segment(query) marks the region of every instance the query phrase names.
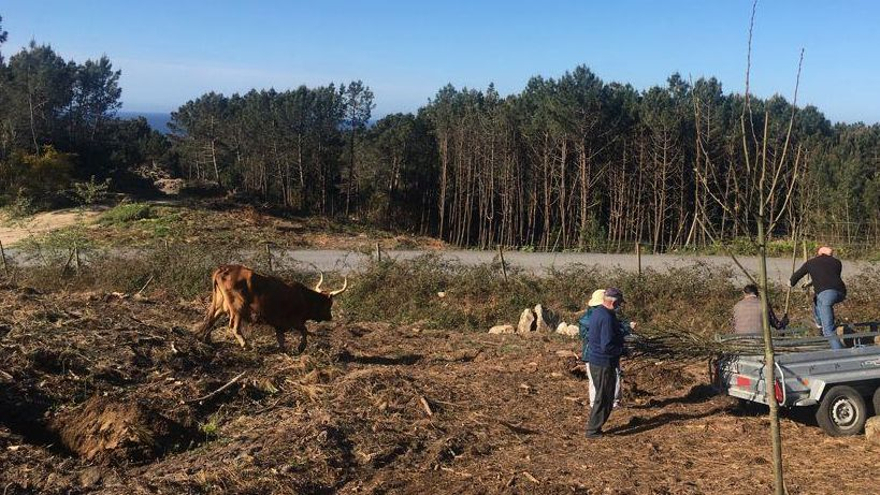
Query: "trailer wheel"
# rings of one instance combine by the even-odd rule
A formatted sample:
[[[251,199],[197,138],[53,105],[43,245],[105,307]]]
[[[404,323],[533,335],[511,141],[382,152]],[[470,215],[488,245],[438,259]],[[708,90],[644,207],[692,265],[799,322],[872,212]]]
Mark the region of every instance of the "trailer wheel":
[[[880,388],[879,388],[874,392],[873,397],[874,415],[876,416],[880,416]]]
[[[830,436],[846,436],[859,434],[864,427],[867,417],[867,407],[863,398],[856,390],[851,387],[843,385],[839,385],[830,389],[825,395],[820,404],[816,413],[816,419],[821,428]]]

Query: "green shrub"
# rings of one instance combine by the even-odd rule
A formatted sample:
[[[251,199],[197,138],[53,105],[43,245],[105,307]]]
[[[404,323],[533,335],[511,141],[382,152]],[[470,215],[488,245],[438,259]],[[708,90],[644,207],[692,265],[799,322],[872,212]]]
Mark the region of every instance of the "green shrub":
[[[4,184],[7,191],[14,191],[8,199],[14,215],[29,215],[43,208],[52,206],[62,193],[70,187],[75,155],[57,151],[51,146],[45,146],[40,154],[33,154],[18,152],[12,154],[2,168],[0,183]]]
[[[73,195],[79,204],[84,205],[94,205],[106,201],[111,182],[109,178],[100,183],[96,182],[95,176],[92,176],[88,182],[75,182],[73,185]]]
[[[142,203],[124,203],[117,206],[103,214],[99,221],[103,225],[114,225],[125,224],[153,217],[153,211],[150,205]]]

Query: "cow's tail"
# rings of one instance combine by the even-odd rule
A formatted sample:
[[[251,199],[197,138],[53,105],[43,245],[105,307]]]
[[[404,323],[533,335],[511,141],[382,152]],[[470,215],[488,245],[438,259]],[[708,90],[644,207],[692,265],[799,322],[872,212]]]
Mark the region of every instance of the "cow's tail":
[[[212,296],[207,308],[205,318],[201,325],[198,327],[197,331],[200,336],[205,336],[211,329],[224,308],[224,296],[220,286],[221,269],[217,269],[212,276]]]

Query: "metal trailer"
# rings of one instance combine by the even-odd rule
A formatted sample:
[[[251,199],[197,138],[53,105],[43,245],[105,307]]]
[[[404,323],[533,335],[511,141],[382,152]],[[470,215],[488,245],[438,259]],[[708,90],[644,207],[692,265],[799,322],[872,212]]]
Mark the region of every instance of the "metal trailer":
[[[773,338],[775,355],[775,382],[773,388],[777,402],[784,407],[816,407],[816,421],[826,433],[832,436],[854,435],[861,432],[869,415],[880,414],[880,347],[876,344],[880,322],[845,324],[843,335],[838,337],[846,345],[844,349],[831,350],[828,341],[831,337],[802,337],[798,330],[775,333]],[[740,351],[723,354],[710,363],[713,384],[719,391],[748,402],[768,404],[768,387],[765,377],[765,362],[763,352],[763,336],[725,335],[716,337],[718,341],[729,344],[735,349],[748,348],[744,353]]]

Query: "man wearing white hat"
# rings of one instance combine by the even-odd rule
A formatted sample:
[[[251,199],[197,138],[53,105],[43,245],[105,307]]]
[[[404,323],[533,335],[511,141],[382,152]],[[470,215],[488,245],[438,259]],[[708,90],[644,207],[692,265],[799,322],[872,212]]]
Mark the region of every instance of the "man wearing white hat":
[[[591,381],[595,381],[595,401],[592,407],[586,430],[586,437],[592,439],[603,436],[602,428],[610,415],[613,405],[620,357],[624,354],[624,334],[616,315],[616,310],[624,301],[623,293],[618,288],[607,288],[605,292],[602,305],[595,308],[589,319],[590,333],[588,351],[588,359]]]
[[[587,304],[587,310],[579,321],[579,333],[582,343],[582,359],[585,363],[586,372],[589,380],[589,399],[590,407],[594,407],[596,394],[595,382],[590,374],[590,368],[587,358],[589,351],[589,319],[595,309],[603,304],[605,293],[605,289],[597,289],[592,294],[590,299]],[[621,379],[622,373],[618,365],[613,406],[614,408],[618,407],[621,397]],[[631,322],[619,317],[620,327],[624,335],[629,335],[635,326],[635,322]]]

